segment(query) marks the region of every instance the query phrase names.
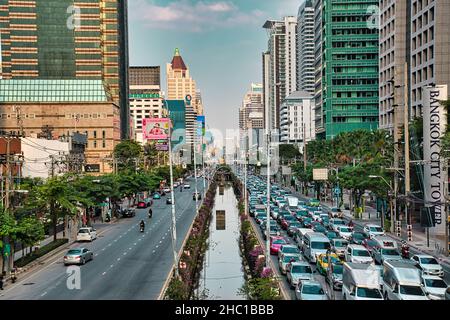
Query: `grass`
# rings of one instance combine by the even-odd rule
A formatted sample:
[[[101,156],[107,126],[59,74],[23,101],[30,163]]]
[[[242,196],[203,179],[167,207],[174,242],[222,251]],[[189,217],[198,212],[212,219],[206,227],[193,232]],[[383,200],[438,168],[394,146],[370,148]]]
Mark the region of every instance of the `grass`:
[[[15,261],[15,267],[23,267],[35,260],[54,250],[62,245],[68,243],[68,239],[58,239],[54,242],[52,242],[25,256]]]

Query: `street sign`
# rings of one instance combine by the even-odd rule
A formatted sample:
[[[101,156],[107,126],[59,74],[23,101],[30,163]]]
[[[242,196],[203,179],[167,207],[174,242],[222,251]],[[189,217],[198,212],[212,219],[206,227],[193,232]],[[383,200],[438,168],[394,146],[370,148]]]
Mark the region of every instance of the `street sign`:
[[[338,187],[337,186],[334,190],[334,195],[336,195],[336,196],[341,194],[341,189]]]
[[[316,181],[327,181],[328,179],[328,169],[324,168],[322,169],[313,169],[313,180]]]
[[[88,164],[86,165],[85,166],[85,172],[92,172],[90,173],[95,172],[100,172],[100,165],[98,164]]]
[[[6,244],[4,248],[4,256],[7,257],[11,254],[11,248],[10,244]]]
[[[216,213],[216,230],[225,230],[225,211],[223,210],[217,210]]]

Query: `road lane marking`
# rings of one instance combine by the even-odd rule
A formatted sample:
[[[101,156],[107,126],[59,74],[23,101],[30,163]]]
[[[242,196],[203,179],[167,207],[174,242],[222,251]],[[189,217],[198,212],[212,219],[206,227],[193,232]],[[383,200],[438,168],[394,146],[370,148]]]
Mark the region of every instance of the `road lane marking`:
[[[123,255],[126,255],[127,253],[128,252],[124,252]]]
[[[121,258],[117,258],[117,261],[120,261]]]
[[[106,273],[107,272],[103,272],[102,275],[105,275]]]
[[[158,246],[160,245],[156,245],[156,248],[160,247]]]
[[[111,265],[110,268],[113,268],[114,265]]]
[[[152,253],[155,253],[156,251],[157,250],[153,250]]]

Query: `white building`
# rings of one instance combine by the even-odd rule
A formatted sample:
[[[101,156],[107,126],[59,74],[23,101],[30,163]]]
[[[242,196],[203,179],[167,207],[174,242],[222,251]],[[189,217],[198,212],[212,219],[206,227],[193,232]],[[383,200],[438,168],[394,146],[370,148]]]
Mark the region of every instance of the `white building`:
[[[315,139],[315,126],[314,97],[310,93],[303,91],[296,91],[287,97],[283,102],[281,106],[280,121],[280,143],[285,144],[294,144],[298,145],[301,152],[303,151],[304,143]]]
[[[305,91],[314,94],[315,78],[314,70],[315,58],[314,51],[315,47],[314,40],[314,7],[311,0],[307,0],[300,6],[297,18],[297,91]]]

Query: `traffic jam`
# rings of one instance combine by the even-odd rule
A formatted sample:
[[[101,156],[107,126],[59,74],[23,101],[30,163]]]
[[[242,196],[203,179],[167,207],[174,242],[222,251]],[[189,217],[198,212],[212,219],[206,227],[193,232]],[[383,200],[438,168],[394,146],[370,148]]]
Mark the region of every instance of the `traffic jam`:
[[[336,208],[326,208],[316,199],[302,201],[291,192],[271,183],[270,196],[270,221],[267,221],[267,184],[261,177],[250,175],[247,180],[248,202],[249,214],[260,229],[261,238],[267,241],[267,224],[270,225],[269,243],[272,260],[287,287],[291,290],[289,294],[291,299],[307,300],[450,300],[450,288],[444,280],[444,270],[440,263],[433,256],[417,254],[410,254],[408,247],[387,236],[381,226],[373,224],[367,224],[361,227],[354,226],[351,220],[344,219],[343,212]]]

